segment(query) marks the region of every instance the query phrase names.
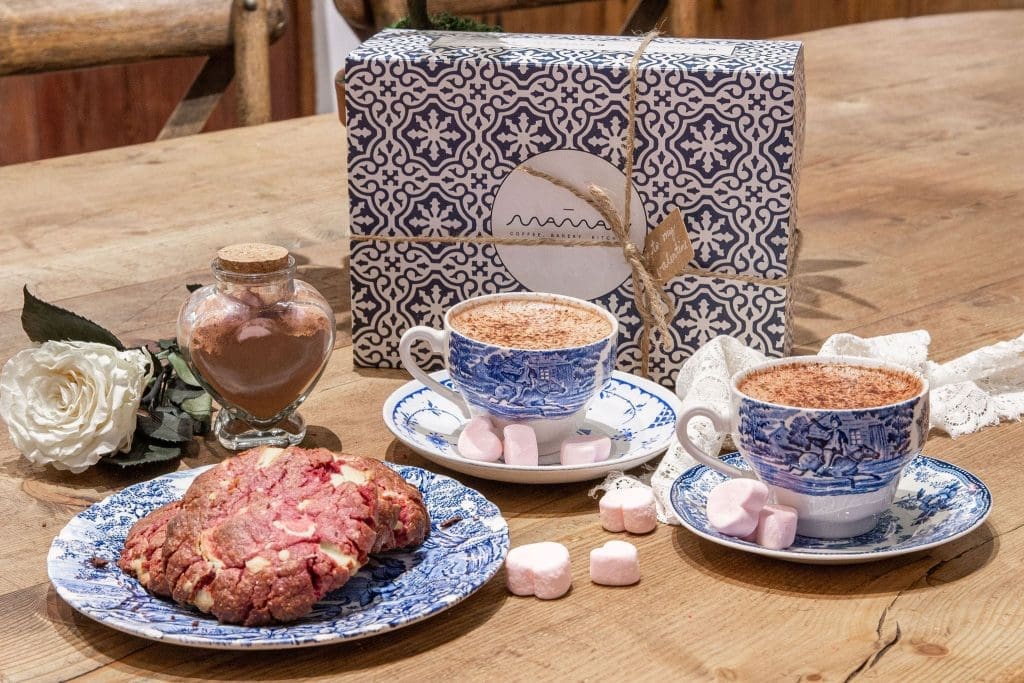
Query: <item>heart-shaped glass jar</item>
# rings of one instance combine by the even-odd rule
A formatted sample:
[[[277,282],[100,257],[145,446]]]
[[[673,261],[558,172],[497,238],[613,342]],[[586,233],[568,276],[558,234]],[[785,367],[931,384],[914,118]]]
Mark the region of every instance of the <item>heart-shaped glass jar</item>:
[[[178,320],[178,343],[197,380],[221,405],[213,430],[223,446],[236,451],[262,445],[288,446],[299,443],[305,435],[305,422],[295,411],[313,389],[327,363],[334,345],[335,321],[330,305],[314,287],[295,278],[295,260],[285,249],[269,245],[245,244],[223,248],[211,265],[216,282],[194,291],[182,307]]]

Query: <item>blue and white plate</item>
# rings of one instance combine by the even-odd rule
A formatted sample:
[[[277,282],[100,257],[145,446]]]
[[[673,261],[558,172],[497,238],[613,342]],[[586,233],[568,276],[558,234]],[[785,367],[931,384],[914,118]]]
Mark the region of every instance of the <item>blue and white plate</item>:
[[[128,487],[76,515],[54,540],[47,559],[50,578],[58,594],[76,610],[112,628],[141,637],[175,644],[222,649],[277,649],[313,646],[377,635],[426,619],[455,605],[483,586],[500,569],[509,548],[508,526],[496,506],[477,492],[450,478],[415,467],[391,466],[410,483],[420,488],[432,522],[429,538],[418,548],[379,554],[342,588],[326,596],[307,617],[283,625],[252,627],[220,624],[209,615],[151,595],[116,566],[127,533],[134,522],[158,506],[181,497],[194,478],[208,467],[176,472]],[[94,558],[107,561],[104,567],[95,567]]]
[[[611,471],[635,467],[657,456],[666,449],[673,435],[680,402],[673,392],[653,382],[625,372],[615,371],[606,389],[593,400],[587,410],[586,419],[578,433],[608,435],[613,443],[609,460],[591,464],[561,466],[558,454],[541,456],[539,466],[519,466],[464,459],[457,451],[457,438],[466,422],[456,406],[416,380],[410,381],[391,394],[383,406],[383,417],[390,431],[403,443],[429,460],[455,471],[491,480],[519,483],[539,483],[550,484],[583,481],[599,478]],[[431,373],[432,377],[446,386],[452,386],[447,370]]]
[[[920,455],[910,462],[903,471],[894,502],[872,531],[852,538],[828,540],[797,536],[794,545],[782,550],[773,550],[720,533],[709,524],[705,514],[707,495],[725,476],[702,465],[689,469],[674,482],[670,495],[671,506],[683,525],[698,535],[718,544],[769,557],[807,564],[852,564],[874,561],[928,549],[946,543],[969,533],[984,522],[991,510],[991,495],[986,486],[974,475],[950,463]],[[750,469],[738,453],[722,458],[725,462],[741,469]]]

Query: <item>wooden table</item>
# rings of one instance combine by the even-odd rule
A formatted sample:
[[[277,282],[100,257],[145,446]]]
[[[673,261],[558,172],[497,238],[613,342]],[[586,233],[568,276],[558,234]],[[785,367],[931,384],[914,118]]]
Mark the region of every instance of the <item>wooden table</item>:
[[[513,544],[555,539],[570,546],[576,587],[557,603],[510,597],[502,575],[450,612],[394,633],[345,645],[276,653],[238,653],[189,650],[122,635],[75,613],[54,594],[43,562],[52,538],[71,516],[112,491],[164,471],[151,469],[121,474],[98,468],[77,477],[32,468],[0,438],[0,679],[136,680],[140,678],[279,679],[594,679],[851,680],[1020,680],[1024,675],[1024,466],[1024,426],[1009,423],[957,441],[935,435],[926,451],[976,472],[993,490],[995,510],[983,528],[947,546],[874,564],[844,567],[811,567],[772,561],[707,544],[681,528],[665,526],[637,542],[645,579],[631,589],[592,586],[587,577],[587,552],[612,537],[600,529],[588,485],[514,486],[462,477],[500,505],[510,524]],[[808,122],[800,206],[805,235],[795,325],[798,351],[814,351],[827,335],[842,330],[869,335],[926,327],[933,335],[933,357],[942,361],[1024,330],[1024,261],[1020,233],[1024,220],[1024,80],[1024,12],[1006,11],[856,25],[807,35]],[[425,462],[395,442],[382,423],[379,406],[405,378],[403,372],[353,370],[350,351],[343,134],[335,118],[318,117],[0,169],[0,360],[27,345],[18,322],[21,285],[112,327],[123,339],[169,337],[186,282],[209,281],[206,264],[217,247],[242,238],[278,242],[301,257],[303,276],[323,290],[338,313],[340,339],[327,372],[305,409],[313,442],[423,466]],[[218,460],[223,452],[205,443],[177,466],[190,467]]]

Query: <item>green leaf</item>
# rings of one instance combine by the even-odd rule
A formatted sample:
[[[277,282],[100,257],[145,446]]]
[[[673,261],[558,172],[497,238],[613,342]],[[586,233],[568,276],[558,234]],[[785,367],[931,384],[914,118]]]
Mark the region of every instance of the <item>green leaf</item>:
[[[212,397],[208,394],[204,393],[199,396],[183,401],[180,407],[197,422],[209,422],[212,412]]]
[[[128,467],[151,463],[168,461],[180,457],[184,450],[176,445],[161,445],[150,442],[137,433],[131,450],[127,453],[120,453],[103,458],[100,462],[123,467]]]
[[[175,349],[177,346],[177,340],[173,338],[169,339],[162,339],[157,342],[158,345],[161,350],[165,350]]]
[[[187,384],[196,387],[201,387],[194,375],[184,359],[180,354],[172,352],[168,354],[167,360],[173,368],[178,378]]]
[[[205,393],[202,389],[192,387],[179,380],[172,380],[168,385],[165,392],[166,399],[173,405],[181,407],[184,402],[205,395]]]
[[[172,407],[159,406],[152,414],[144,415],[140,414],[138,418],[138,430],[147,437],[170,443],[183,443],[189,441],[194,433],[194,422],[191,416]]]
[[[24,301],[21,319],[23,330],[33,342],[41,343],[52,340],[65,341],[95,342],[110,345],[120,351],[124,350],[123,344],[109,331],[97,324],[77,314],[41,300],[31,294],[25,285],[23,291]]]

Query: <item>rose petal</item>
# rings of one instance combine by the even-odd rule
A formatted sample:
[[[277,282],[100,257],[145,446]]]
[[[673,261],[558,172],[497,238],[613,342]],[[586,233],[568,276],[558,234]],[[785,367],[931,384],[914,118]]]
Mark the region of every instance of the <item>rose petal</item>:
[[[0,415],[7,424],[12,442],[30,461],[80,473],[103,456],[130,443],[141,398],[151,375],[146,355],[136,350],[121,352],[102,344],[75,342],[47,342],[36,348],[23,350],[10,359],[0,372]]]

